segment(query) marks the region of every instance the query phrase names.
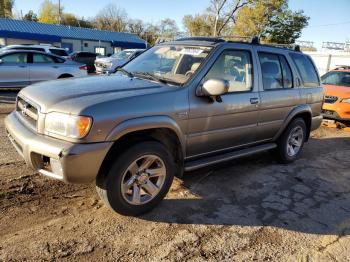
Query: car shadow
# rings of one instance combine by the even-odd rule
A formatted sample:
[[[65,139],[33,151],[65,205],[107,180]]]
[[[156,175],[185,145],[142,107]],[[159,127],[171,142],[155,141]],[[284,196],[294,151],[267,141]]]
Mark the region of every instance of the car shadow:
[[[325,139],[313,138],[306,144],[299,160],[289,165],[282,165],[277,163],[271,151],[203,169],[185,174],[178,188],[172,188],[166,199],[154,210],[140,217],[143,220],[180,224],[211,225],[270,226],[301,232],[316,234],[350,234],[350,137],[337,137]]]

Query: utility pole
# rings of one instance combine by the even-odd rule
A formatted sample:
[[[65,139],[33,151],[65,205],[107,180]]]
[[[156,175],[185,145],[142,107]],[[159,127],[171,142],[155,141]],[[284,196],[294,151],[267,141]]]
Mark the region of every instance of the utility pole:
[[[58,0],[58,15],[59,15],[58,19],[58,23],[61,24],[61,0]]]

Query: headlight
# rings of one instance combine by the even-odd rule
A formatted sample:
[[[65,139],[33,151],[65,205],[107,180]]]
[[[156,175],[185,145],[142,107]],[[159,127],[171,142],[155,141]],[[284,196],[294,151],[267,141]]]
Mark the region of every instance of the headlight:
[[[349,103],[350,105],[350,98],[346,98],[341,101],[344,103]]]
[[[106,68],[110,68],[112,65],[112,63],[108,62],[104,64],[105,69]]]
[[[87,135],[91,127],[92,123],[92,118],[85,116],[77,116],[60,113],[53,112],[46,115],[45,122],[45,135],[57,135],[64,136],[70,138],[82,138]]]

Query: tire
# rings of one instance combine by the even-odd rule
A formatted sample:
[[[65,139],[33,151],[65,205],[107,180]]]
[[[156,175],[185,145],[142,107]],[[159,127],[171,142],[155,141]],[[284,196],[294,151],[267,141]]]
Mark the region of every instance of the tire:
[[[154,141],[140,143],[130,147],[119,155],[111,164],[109,170],[106,171],[104,178],[98,178],[96,182],[96,188],[99,195],[110,208],[119,214],[131,216],[137,216],[149,211],[159,204],[168,192],[172,183],[174,176],[174,160],[168,149],[161,143]],[[133,171],[143,169],[143,164],[146,168],[144,172],[135,172]],[[151,171],[154,171],[154,177],[150,177]],[[160,170],[157,174],[155,173]]]
[[[299,156],[303,147],[304,143],[306,139],[306,124],[302,118],[296,118],[289,124],[277,142],[277,149],[276,151],[279,162],[286,164],[294,162]]]
[[[62,74],[64,75],[60,75],[58,78],[58,79],[62,79],[74,77],[72,75],[68,74]]]

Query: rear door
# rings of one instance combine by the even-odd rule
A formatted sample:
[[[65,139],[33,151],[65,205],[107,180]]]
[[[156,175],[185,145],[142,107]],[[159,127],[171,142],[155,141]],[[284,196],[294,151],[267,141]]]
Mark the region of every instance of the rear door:
[[[30,67],[29,71],[30,79],[31,83],[39,82],[41,81],[57,79],[58,77],[58,71],[59,65],[56,61],[54,57],[49,55],[38,53],[32,53],[30,59]]]
[[[322,105],[323,99],[321,82],[319,77],[315,66],[310,57],[304,54],[300,53],[291,53],[290,56],[296,67],[299,74],[300,78],[298,76],[298,80],[300,87],[300,91],[303,104],[308,104],[312,110],[313,116],[318,116],[321,112]]]
[[[265,48],[258,45],[256,48],[260,71],[260,95],[261,99],[258,128],[259,132],[257,139],[260,141],[269,140],[273,138],[278,132],[288,115],[295,106],[301,104],[301,98],[299,89],[295,85],[294,76],[292,72],[291,61],[286,52],[278,51],[274,48]]]
[[[13,53],[1,56],[2,63],[0,63],[0,87],[22,87],[26,86],[30,84],[29,73],[28,54],[24,52],[20,52],[16,53]]]

